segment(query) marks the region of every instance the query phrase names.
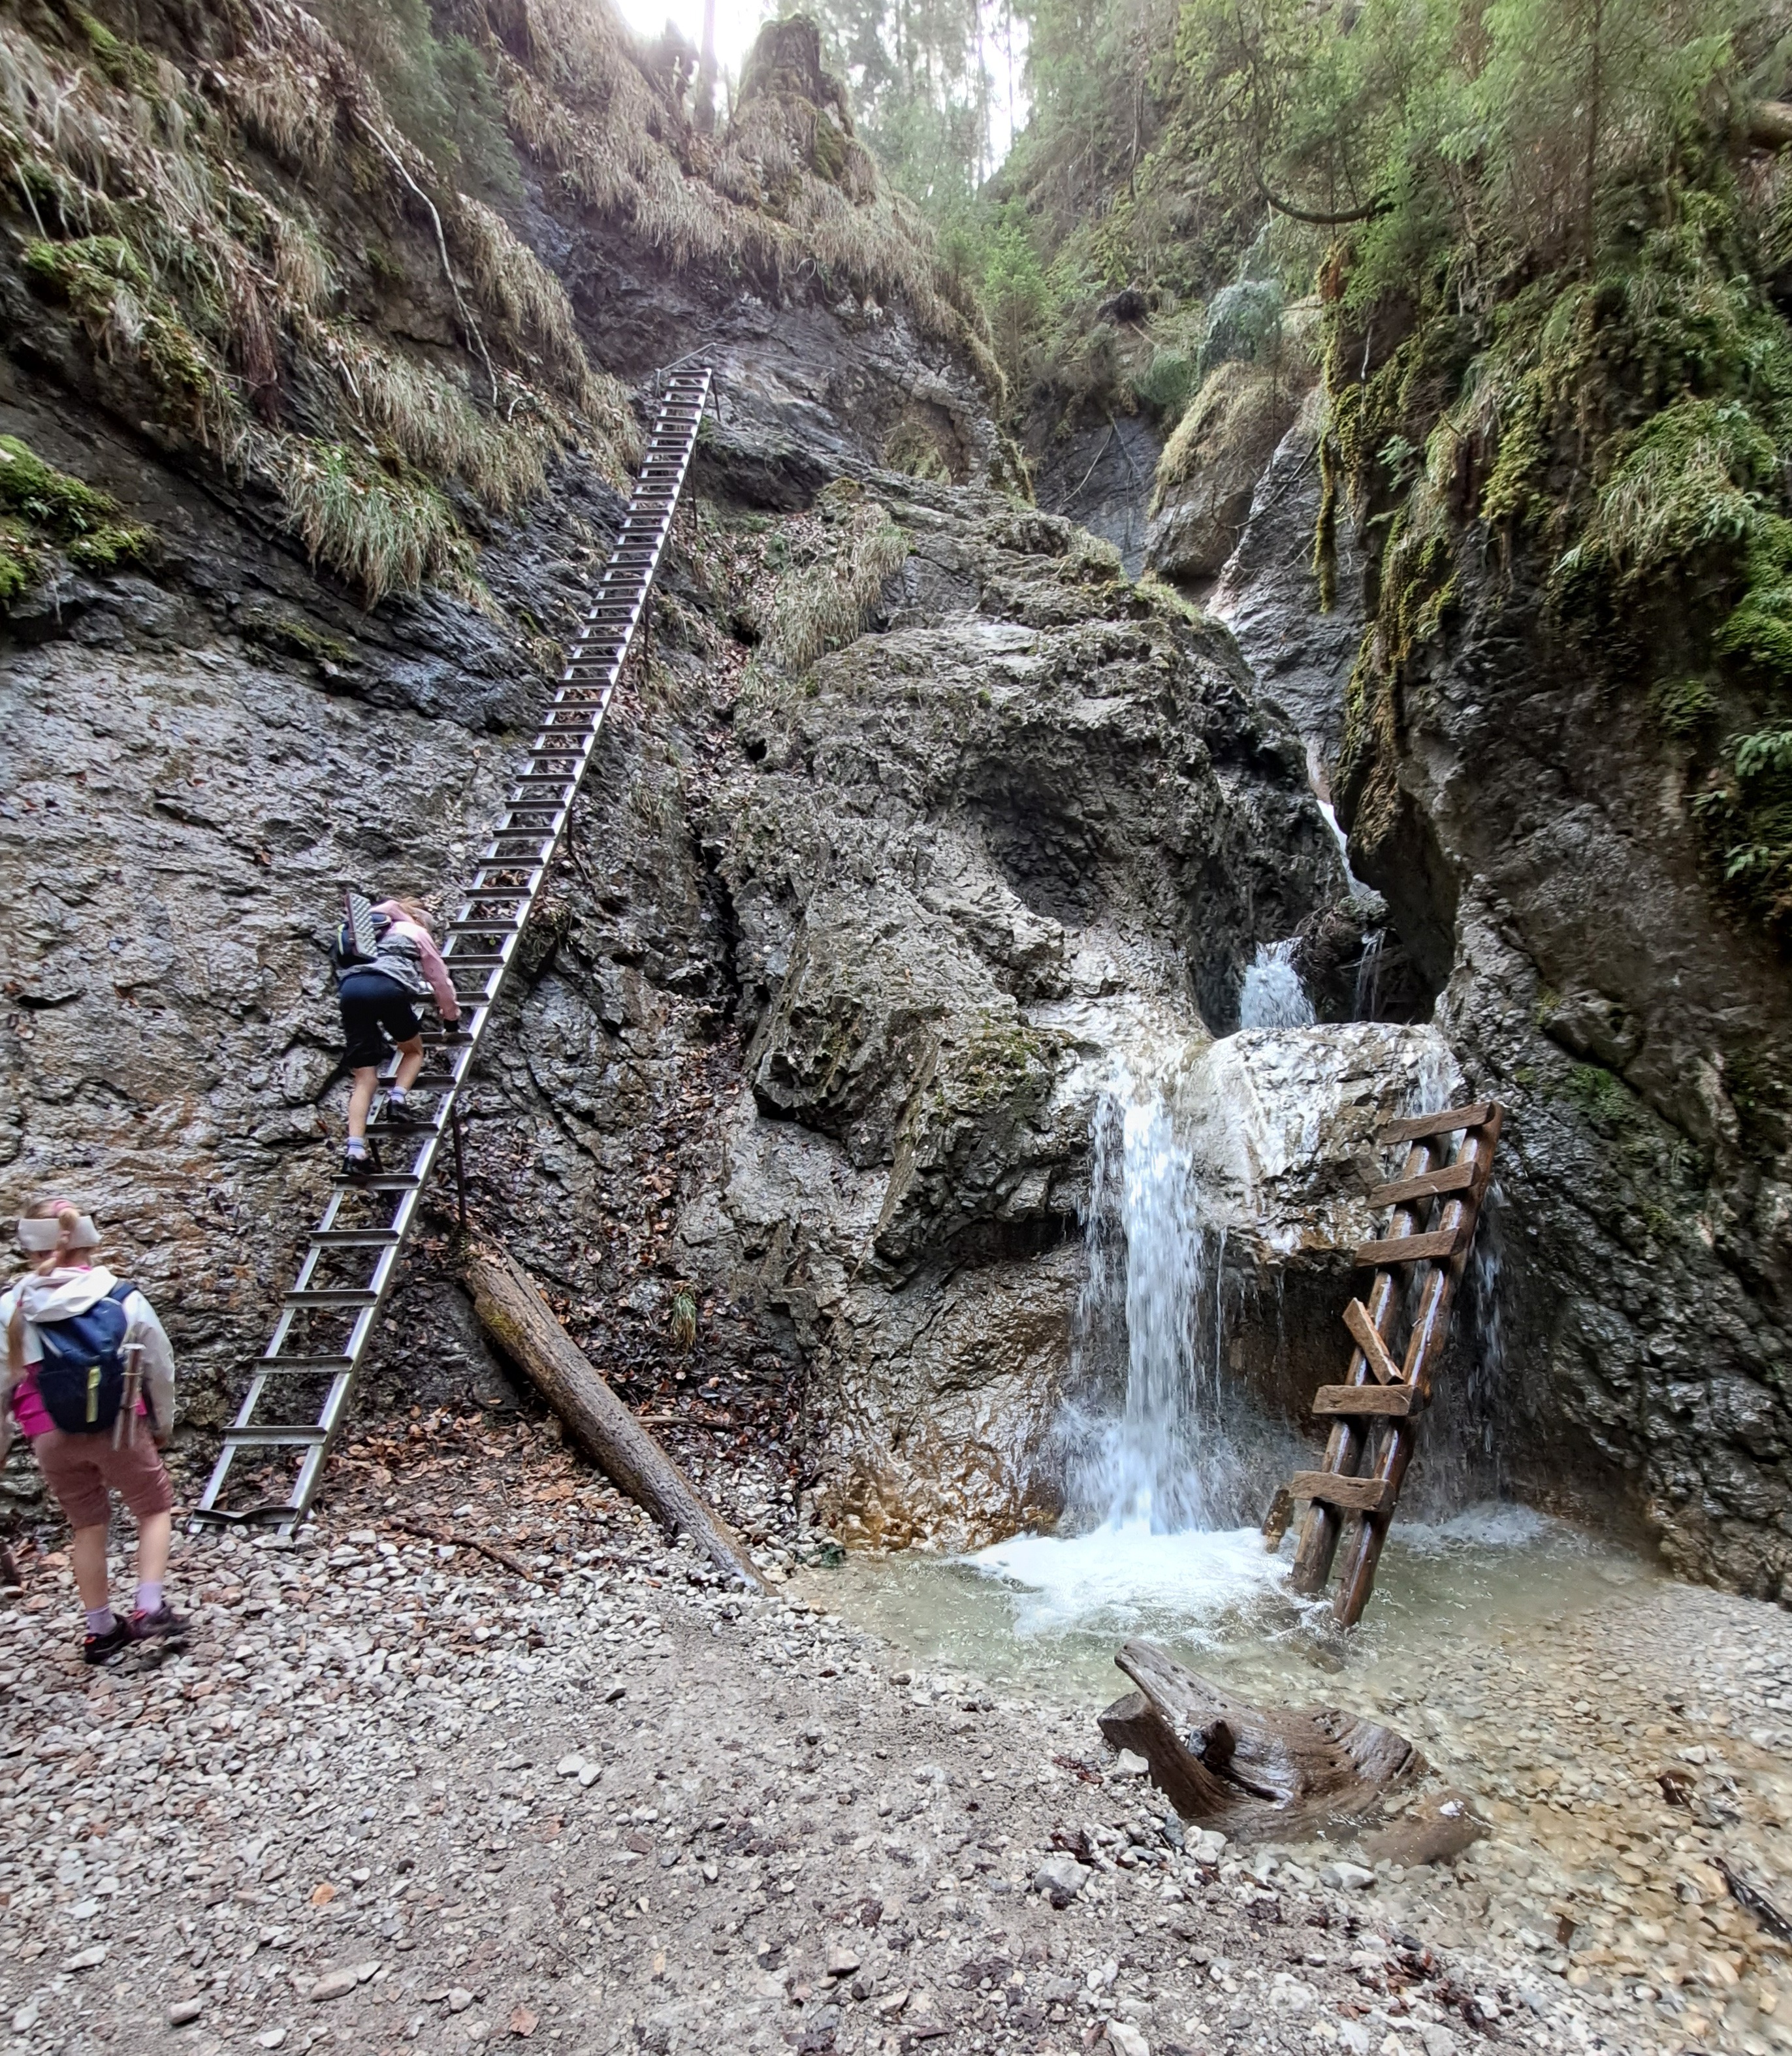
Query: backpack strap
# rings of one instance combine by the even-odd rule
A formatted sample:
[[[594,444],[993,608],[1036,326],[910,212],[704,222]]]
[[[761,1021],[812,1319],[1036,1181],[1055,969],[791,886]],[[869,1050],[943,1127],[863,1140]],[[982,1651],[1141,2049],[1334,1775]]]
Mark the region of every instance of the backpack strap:
[[[129,1296],[137,1290],[134,1284],[128,1282],[120,1282],[105,1295],[107,1299],[116,1302],[122,1307]]]

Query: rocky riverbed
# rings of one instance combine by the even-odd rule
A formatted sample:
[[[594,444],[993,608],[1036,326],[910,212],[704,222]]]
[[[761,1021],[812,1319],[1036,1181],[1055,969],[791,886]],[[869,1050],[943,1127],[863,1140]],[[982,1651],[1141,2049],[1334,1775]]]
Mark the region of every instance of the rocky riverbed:
[[[461,2048],[516,2039],[590,2050],[975,2050],[1207,2052],[1320,2049],[1430,2056],[1481,2047],[1758,2050],[1792,2042],[1774,2014],[1778,1955],[1711,1884],[1708,1851],[1778,1831],[1777,1738],[1743,1735],[1766,1661],[1780,1679],[1779,1615],[1716,1595],[1661,1589],[1565,1624],[1560,1646],[1486,1684],[1489,1718],[1537,1725],[1532,1798],[1515,1791],[1495,1836],[1450,1868],[1357,1870],[1183,1833],[1100,1742],[1088,1706],[1000,1695],[963,1673],[926,1672],[833,1610],[844,1586],[775,1476],[734,1467],[708,1487],[759,1545],[773,1589],[764,1599],[729,1593],[528,1421],[417,1415],[367,1429],[325,1515],[293,1545],[235,1536],[180,1544],[173,1591],[194,1622],[188,1653],[88,1672],[77,1662],[69,1574],[57,1551],[25,1552],[26,1590],[0,1611],[6,1754],[0,1761],[0,2021],[16,2050]],[[1595,1945],[1555,1946],[1552,1865],[1600,1818],[1587,1779],[1613,1788],[1656,1755],[1687,1771],[1691,1803],[1663,1820],[1689,1846],[1616,1844],[1596,1908],[1580,1902]],[[1708,1655],[1673,1717],[1631,1730],[1621,1709],[1650,1694],[1694,1628]],[[1440,1693],[1406,1716],[1433,1760],[1454,1770]],[[1696,1959],[1667,1941],[1667,1923],[1695,1918],[1712,1931]],[[1534,1900],[1537,1933],[1512,1935],[1486,1914]]]

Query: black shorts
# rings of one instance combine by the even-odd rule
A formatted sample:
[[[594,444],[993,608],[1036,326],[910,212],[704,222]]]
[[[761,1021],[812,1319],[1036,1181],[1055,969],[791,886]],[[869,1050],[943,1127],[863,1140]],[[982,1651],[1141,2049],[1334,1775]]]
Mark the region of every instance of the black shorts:
[[[362,970],[349,973],[340,983],[338,996],[346,1042],[346,1062],[350,1070],[377,1066],[383,1062],[393,1044],[408,1041],[420,1034],[421,1025],[410,993],[389,976],[374,971]]]

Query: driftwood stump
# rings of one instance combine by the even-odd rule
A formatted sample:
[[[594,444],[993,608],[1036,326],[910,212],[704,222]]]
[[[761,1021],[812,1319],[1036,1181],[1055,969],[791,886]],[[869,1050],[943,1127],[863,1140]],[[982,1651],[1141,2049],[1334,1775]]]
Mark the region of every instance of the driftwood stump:
[[[505,1354],[524,1372],[582,1451],[672,1534],[689,1534],[722,1574],[758,1592],[765,1587],[735,1536],[700,1497],[682,1470],[618,1398],[569,1337],[534,1284],[504,1251],[473,1243],[464,1253],[462,1271],[481,1325]]]
[[[1140,1688],[1110,1705],[1098,1718],[1106,1739],[1145,1758],[1153,1781],[1183,1817],[1243,1840],[1307,1832],[1371,1812],[1391,1789],[1418,1778],[1427,1766],[1412,1745],[1394,1730],[1333,1709],[1276,1710],[1257,1707],[1191,1672],[1149,1641],[1132,1640],[1122,1647],[1115,1663]]]

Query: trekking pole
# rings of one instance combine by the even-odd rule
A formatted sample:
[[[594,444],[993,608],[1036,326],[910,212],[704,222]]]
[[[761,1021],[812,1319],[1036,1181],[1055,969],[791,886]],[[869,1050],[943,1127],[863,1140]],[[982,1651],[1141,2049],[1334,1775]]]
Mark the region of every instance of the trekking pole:
[[[466,1192],[464,1161],[462,1113],[457,1093],[452,1105],[451,1128],[453,1145],[458,1221],[461,1233],[464,1237],[467,1230]]]

